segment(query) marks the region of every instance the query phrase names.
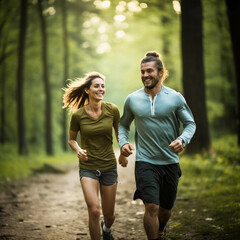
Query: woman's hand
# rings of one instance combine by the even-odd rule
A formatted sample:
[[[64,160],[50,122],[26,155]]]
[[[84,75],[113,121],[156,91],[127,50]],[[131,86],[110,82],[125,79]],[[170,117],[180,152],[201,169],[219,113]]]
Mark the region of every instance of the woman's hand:
[[[128,161],[127,157],[126,157],[123,155],[121,153],[118,159],[119,164],[123,167],[127,167]]]
[[[80,149],[77,153],[77,155],[80,161],[86,162],[88,160],[87,151],[83,149]]]

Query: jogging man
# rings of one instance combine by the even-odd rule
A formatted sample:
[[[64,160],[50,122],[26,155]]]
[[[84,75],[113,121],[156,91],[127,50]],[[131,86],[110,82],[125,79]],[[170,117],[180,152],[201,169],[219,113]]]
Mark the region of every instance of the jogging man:
[[[124,105],[124,112],[120,120],[119,133],[119,144],[123,155],[127,157],[131,154],[134,149],[133,145],[129,144],[128,139],[131,124],[134,119],[135,123],[136,164],[135,169],[136,191],[134,195],[134,200],[140,198],[145,203],[145,210],[143,222],[147,237],[152,240],[159,239],[166,239],[166,224],[170,218],[172,209],[176,198],[178,182],[181,175],[181,170],[179,164],[179,159],[178,155],[190,141],[194,134],[196,128],[193,116],[183,96],[174,90],[163,85],[163,81],[167,78],[168,73],[158,53],[154,51],[152,52],[147,52],[145,56],[141,61],[141,76],[144,87],[130,94],[127,98]],[[127,164],[123,159],[119,159],[119,163],[123,166]],[[183,125],[183,129],[181,135],[179,130],[181,121]]]

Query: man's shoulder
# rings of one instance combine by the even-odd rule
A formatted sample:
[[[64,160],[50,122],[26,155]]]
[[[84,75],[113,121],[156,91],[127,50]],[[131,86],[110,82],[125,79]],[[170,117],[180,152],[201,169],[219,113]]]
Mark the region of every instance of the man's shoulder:
[[[168,95],[169,95],[169,97],[173,100],[171,101],[176,101],[178,103],[182,102],[183,104],[185,101],[185,99],[183,95],[179,92],[171,88],[164,86],[163,87],[163,92]]]
[[[140,88],[142,89],[139,89],[133,92],[128,95],[128,98],[133,98],[137,96],[141,96],[146,94],[145,93],[144,88]]]
[[[171,96],[174,96],[178,98],[182,96],[182,94],[174,89],[173,89],[169,87],[163,86],[162,88],[163,92],[167,94],[171,94]]]
[[[164,85],[162,87],[163,92],[169,93],[172,94],[179,94],[176,90],[171,88]]]

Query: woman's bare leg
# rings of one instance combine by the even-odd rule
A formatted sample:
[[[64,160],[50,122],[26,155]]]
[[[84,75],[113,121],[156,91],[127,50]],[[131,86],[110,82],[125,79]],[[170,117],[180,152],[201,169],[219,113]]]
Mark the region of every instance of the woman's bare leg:
[[[81,183],[84,196],[88,208],[89,220],[89,230],[91,238],[91,240],[100,240],[101,236],[100,225],[99,226],[100,214],[100,205],[98,196],[99,188],[99,182],[96,180],[91,178],[85,177],[81,178]]]
[[[109,228],[111,227],[115,219],[115,212],[114,214],[115,207],[116,193],[117,187],[117,183],[113,184],[115,185],[110,186],[100,185],[101,200],[103,216],[104,216],[104,222],[106,227]]]

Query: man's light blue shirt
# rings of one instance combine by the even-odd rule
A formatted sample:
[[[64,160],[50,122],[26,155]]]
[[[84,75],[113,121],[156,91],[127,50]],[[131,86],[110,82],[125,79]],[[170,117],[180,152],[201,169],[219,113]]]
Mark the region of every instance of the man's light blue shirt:
[[[173,151],[169,146],[171,142],[178,138],[188,144],[194,134],[196,127],[193,116],[183,96],[174,90],[164,86],[161,89],[152,101],[152,96],[145,92],[144,88],[138,90],[130,94],[125,101],[123,114],[120,120],[119,133],[119,142],[120,148],[128,142],[130,127],[133,120],[135,121],[135,134],[136,156],[136,161],[144,161],[158,165],[165,165],[179,162],[178,154]],[[181,135],[179,131],[181,121],[183,124],[183,129]]]

